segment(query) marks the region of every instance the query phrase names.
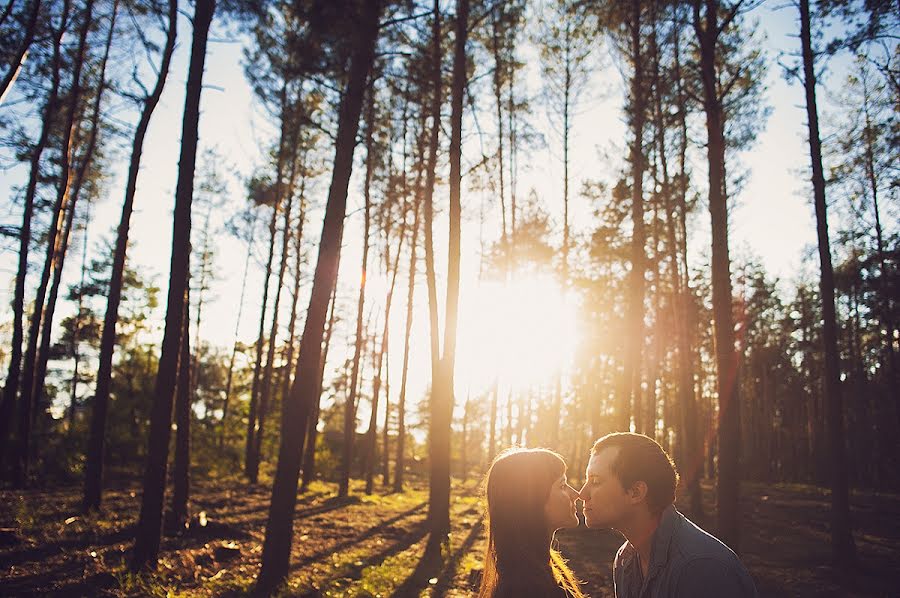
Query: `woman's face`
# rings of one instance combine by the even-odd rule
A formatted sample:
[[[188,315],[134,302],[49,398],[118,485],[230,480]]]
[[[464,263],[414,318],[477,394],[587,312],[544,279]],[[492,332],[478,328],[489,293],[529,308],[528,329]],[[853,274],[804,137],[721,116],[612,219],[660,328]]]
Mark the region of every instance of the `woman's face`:
[[[552,531],[562,528],[577,527],[578,523],[575,502],[579,495],[577,491],[567,483],[566,475],[564,474],[554,481],[549,495],[544,507],[545,517],[548,527]]]

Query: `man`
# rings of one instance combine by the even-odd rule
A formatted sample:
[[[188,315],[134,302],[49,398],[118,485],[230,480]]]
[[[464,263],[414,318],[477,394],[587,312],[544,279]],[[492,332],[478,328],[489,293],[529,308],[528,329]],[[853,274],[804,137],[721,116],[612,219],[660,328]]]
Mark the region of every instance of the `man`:
[[[676,510],[674,504],[678,474],[671,459],[654,439],[639,434],[618,433],[605,436],[594,444],[586,473],[586,482],[580,493],[584,503],[585,522],[588,528],[611,527],[623,534],[627,541],[618,549],[613,569],[616,598],[703,597],[755,598],[757,593],[752,579],[733,551],[716,538],[698,527]]]

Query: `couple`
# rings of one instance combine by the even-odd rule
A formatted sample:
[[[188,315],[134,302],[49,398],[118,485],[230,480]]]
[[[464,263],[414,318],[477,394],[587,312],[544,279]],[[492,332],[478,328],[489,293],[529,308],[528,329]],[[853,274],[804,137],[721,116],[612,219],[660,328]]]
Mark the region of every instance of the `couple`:
[[[559,553],[551,547],[555,530],[578,526],[575,501],[583,499],[585,523],[590,528],[614,528],[627,538],[616,554],[613,571],[616,598],[704,596],[738,598],[757,597],[752,578],[733,552],[724,544],[689,521],[673,506],[678,477],[674,464],[659,444],[647,436],[631,433],[618,433],[605,436],[594,444],[586,472],[586,481],[580,492],[566,483],[566,463],[557,453],[544,449],[508,449],[495,459],[486,477],[489,534],[486,561],[478,598],[554,597],[581,598],[580,584]]]

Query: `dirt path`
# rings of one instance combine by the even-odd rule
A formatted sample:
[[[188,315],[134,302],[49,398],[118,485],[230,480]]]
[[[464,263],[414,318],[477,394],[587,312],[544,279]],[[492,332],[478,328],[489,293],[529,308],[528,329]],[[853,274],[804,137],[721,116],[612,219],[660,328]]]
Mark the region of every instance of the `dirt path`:
[[[238,482],[198,485],[193,498],[194,526],[183,534],[164,538],[158,574],[140,579],[127,573],[126,564],[139,502],[134,488],[109,493],[104,514],[86,519],[78,515],[79,488],[0,493],[0,595],[7,596],[242,596],[252,587],[260,558],[269,493],[264,487],[249,488]],[[477,582],[485,543],[481,504],[475,484],[455,485],[449,558],[445,564],[423,561],[427,491],[421,486],[397,495],[380,492],[367,498],[355,484],[350,499],[334,499],[334,486],[318,483],[298,503],[288,596],[468,596]],[[854,522],[861,565],[854,574],[837,574],[828,564],[828,494],[810,485],[743,485],[743,554],[762,596],[900,596],[900,495],[854,493]],[[558,533],[559,547],[592,596],[612,596],[611,560],[622,539],[612,532],[578,529]],[[712,512],[712,489],[706,486],[705,503],[707,514]],[[698,517],[694,520],[711,530],[710,518]]]

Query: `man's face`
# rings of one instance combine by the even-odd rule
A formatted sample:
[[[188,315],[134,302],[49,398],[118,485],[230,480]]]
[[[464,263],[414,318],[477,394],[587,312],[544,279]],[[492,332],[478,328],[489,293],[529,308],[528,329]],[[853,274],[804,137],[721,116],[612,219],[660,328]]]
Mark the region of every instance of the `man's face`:
[[[627,520],[634,506],[632,497],[623,486],[611,467],[618,455],[620,447],[608,447],[591,456],[586,471],[586,481],[579,494],[584,502],[584,513],[586,526],[590,528],[616,527],[623,521]]]

